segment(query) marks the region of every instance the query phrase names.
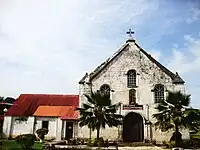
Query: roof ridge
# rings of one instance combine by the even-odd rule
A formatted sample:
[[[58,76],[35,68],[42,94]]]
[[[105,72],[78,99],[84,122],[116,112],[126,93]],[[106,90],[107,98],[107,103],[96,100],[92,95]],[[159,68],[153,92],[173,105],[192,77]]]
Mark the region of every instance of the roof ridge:
[[[175,74],[166,67],[163,65],[149,54],[135,42],[135,44],[139,49],[140,50],[154,63],[163,71],[168,75],[169,75],[172,80],[173,83],[185,83],[183,79],[178,75],[178,73]],[[176,78],[176,82],[175,80]]]

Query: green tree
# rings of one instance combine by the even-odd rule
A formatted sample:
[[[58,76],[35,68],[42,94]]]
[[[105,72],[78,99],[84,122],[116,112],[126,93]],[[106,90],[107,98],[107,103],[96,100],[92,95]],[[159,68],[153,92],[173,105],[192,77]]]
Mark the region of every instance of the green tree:
[[[157,129],[161,129],[162,131],[166,131],[172,129],[175,131],[172,137],[174,136],[175,140],[175,146],[177,146],[180,144],[181,136],[180,132],[178,131],[182,128],[187,128],[191,129],[191,128],[195,130],[199,130],[199,113],[197,110],[190,108],[189,109],[190,99],[190,95],[184,94],[179,91],[177,92],[173,92],[169,91],[167,96],[166,99],[167,100],[161,101],[157,104],[156,109],[158,112],[152,116],[157,120],[155,124],[156,128]]]
[[[107,124],[110,128],[111,127],[115,126],[116,127],[122,123],[122,115],[116,113],[120,105],[120,103],[119,103],[112,105],[111,102],[109,95],[104,94],[100,92],[97,92],[93,93],[92,91],[91,95],[85,95],[87,99],[87,103],[83,103],[82,108],[78,108],[77,111],[78,109],[80,113],[79,124],[81,127],[87,125],[88,127],[89,128],[93,130],[97,130],[97,139],[99,139],[99,137],[100,129],[105,127]]]
[[[40,142],[44,142],[45,135],[47,135],[49,130],[45,128],[41,128],[37,130],[36,131],[36,132],[39,138],[40,138]]]

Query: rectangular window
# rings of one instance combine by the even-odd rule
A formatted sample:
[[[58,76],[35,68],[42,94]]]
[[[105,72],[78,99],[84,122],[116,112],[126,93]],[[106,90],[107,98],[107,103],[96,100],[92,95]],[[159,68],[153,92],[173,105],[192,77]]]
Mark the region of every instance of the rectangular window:
[[[42,121],[42,128],[44,128],[48,129],[49,123],[49,121]]]
[[[129,105],[133,105],[136,104],[136,90],[134,89],[130,89],[129,92]]]
[[[129,70],[127,74],[127,86],[130,88],[136,87],[136,76],[137,78],[136,71],[134,70]]]

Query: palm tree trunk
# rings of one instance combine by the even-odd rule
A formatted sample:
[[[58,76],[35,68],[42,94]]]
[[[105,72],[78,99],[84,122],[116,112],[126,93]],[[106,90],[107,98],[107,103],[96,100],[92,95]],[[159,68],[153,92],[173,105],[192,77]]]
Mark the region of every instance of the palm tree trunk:
[[[178,140],[179,140],[178,137],[178,131],[179,133],[178,125],[175,125],[175,146],[177,147],[179,143]]]
[[[101,128],[97,128],[97,139],[99,139],[100,129]]]
[[[91,141],[91,128],[89,128],[89,138]]]

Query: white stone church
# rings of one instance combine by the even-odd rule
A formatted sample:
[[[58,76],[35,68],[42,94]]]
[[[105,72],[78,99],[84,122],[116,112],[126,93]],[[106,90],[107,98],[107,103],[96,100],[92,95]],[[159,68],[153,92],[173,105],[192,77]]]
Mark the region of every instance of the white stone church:
[[[153,124],[156,120],[151,116],[156,112],[155,107],[157,101],[164,99],[169,91],[181,91],[185,94],[184,80],[179,76],[177,72],[175,74],[161,64],[137,44],[137,42],[133,38],[129,38],[126,42],[114,55],[109,58],[99,66],[91,73],[86,73],[84,77],[79,81],[80,86],[79,95],[79,107],[81,107],[82,103],[86,101],[84,94],[88,94],[92,91],[98,91],[105,92],[110,95],[113,104],[120,102],[122,103],[121,107],[118,113],[122,114],[124,116],[123,125],[118,128],[110,128],[102,129],[100,135],[106,139],[120,139],[124,141],[142,142],[145,140],[168,141],[172,135],[172,132],[162,132],[159,130],[155,130]],[[78,135],[80,137],[89,137],[89,130],[87,127],[79,128]],[[189,132],[185,129],[182,133],[182,139],[189,139]],[[96,132],[93,132],[91,136],[96,137]]]
[[[29,133],[35,133],[36,129],[44,126],[49,129],[48,137],[58,140],[81,137],[84,138],[89,138],[90,130],[86,127],[78,128],[78,114],[74,110],[68,109],[72,106],[81,107],[82,103],[86,101],[84,94],[89,94],[93,91],[100,91],[109,94],[113,104],[120,102],[121,106],[118,113],[124,116],[123,125],[117,128],[113,127],[113,128],[106,127],[106,129],[102,129],[100,135],[106,139],[118,139],[130,142],[142,142],[146,140],[167,141],[171,138],[172,132],[161,132],[160,130],[156,130],[153,125],[155,121],[151,116],[156,112],[155,110],[156,102],[164,99],[169,91],[181,91],[185,93],[184,81],[177,73],[173,73],[157,61],[149,54],[137,44],[133,38],[129,38],[121,48],[92,72],[88,74],[88,72],[79,82],[80,87],[79,91],[79,95],[57,95],[23,94],[18,98],[13,106],[9,109],[4,118],[3,132],[9,137],[14,137],[20,134]],[[189,130],[182,130],[182,139],[189,139]],[[27,117],[27,121],[19,123],[15,121],[16,117]],[[92,136],[96,138],[96,132],[92,132]]]

